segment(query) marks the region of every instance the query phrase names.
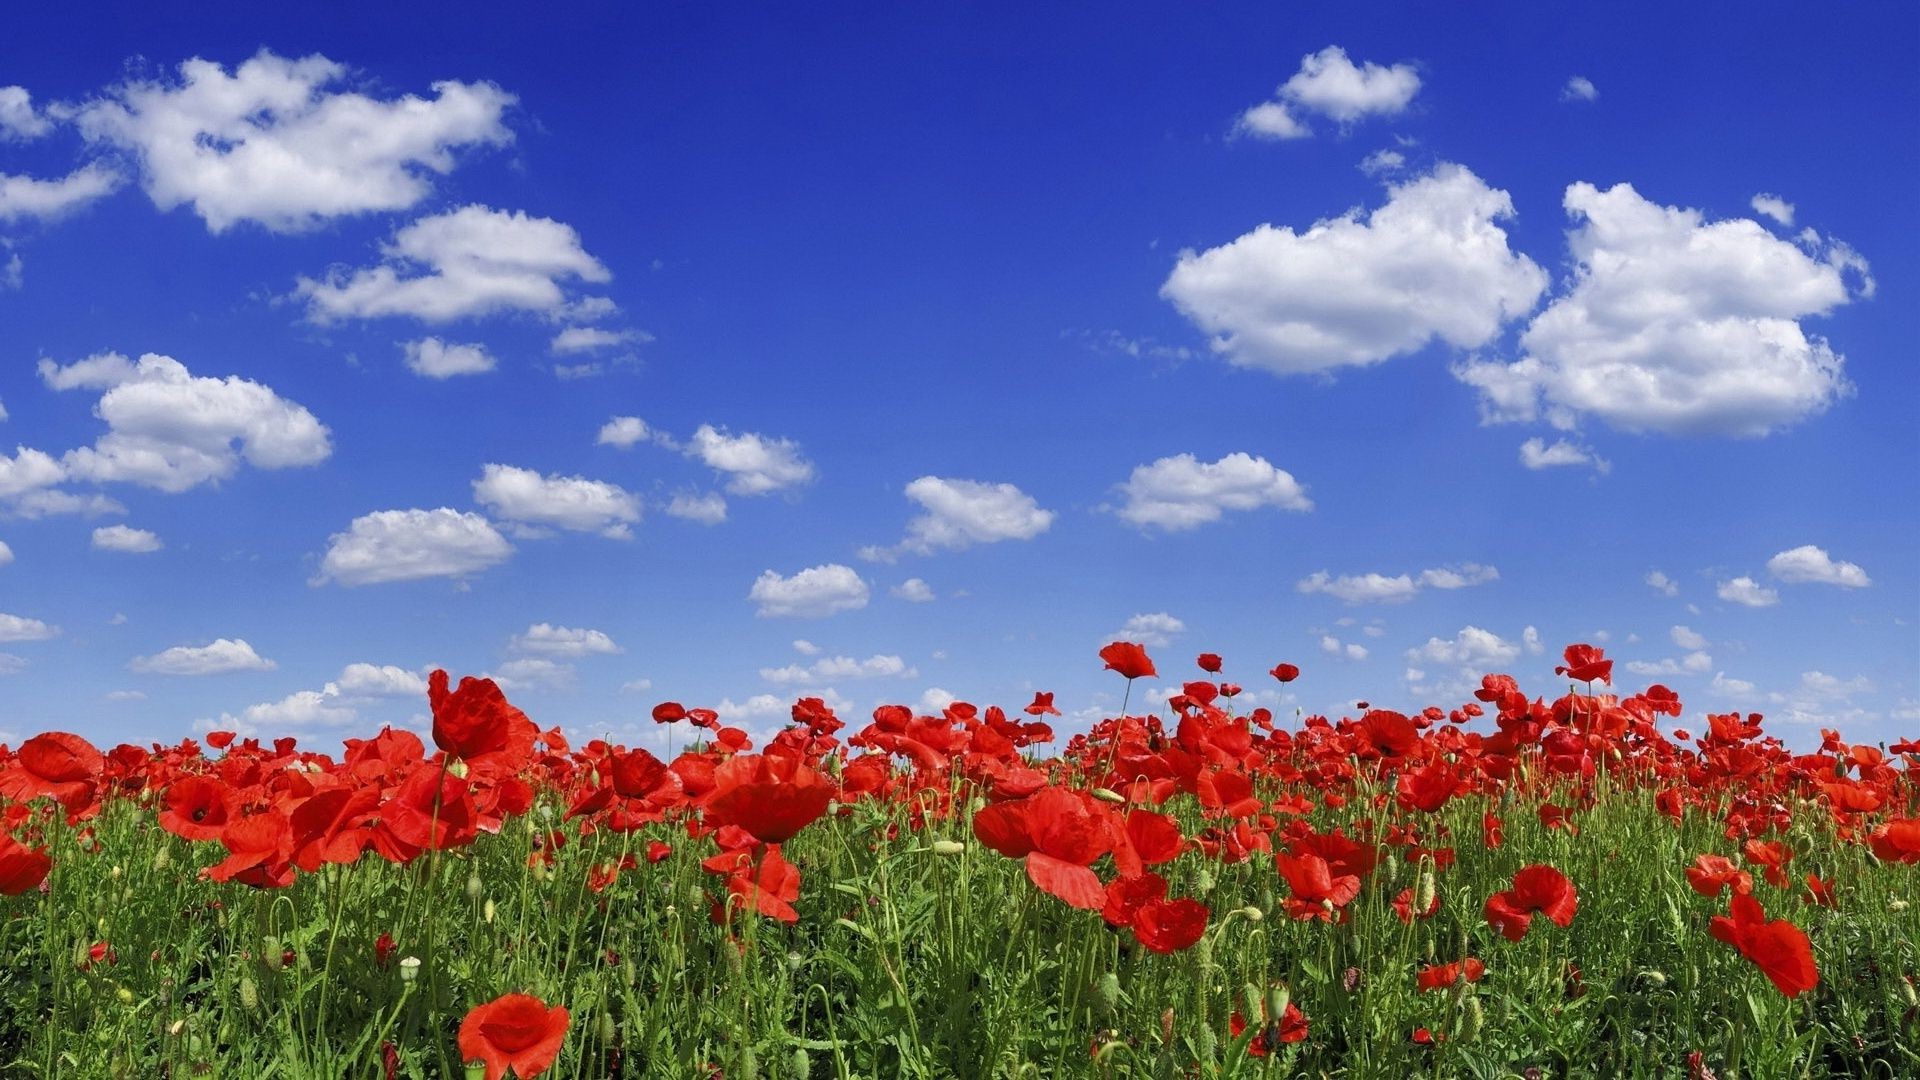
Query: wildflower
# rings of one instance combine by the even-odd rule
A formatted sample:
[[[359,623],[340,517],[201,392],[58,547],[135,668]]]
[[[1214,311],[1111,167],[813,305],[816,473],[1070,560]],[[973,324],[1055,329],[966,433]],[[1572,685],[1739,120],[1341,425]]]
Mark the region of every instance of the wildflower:
[[[1113,670],[1130,680],[1141,677],[1157,676],[1157,670],[1143,647],[1137,643],[1116,641],[1100,649],[1099,656],[1104,662],[1105,669]]]
[[[1301,670],[1295,665],[1288,663],[1282,663],[1270,670],[1269,674],[1282,683],[1288,683],[1298,678]]]
[[[1584,682],[1600,681],[1611,684],[1611,669],[1614,661],[1604,659],[1604,650],[1587,644],[1573,644],[1566,647],[1563,655],[1566,663],[1555,668],[1555,674],[1564,674],[1573,681]]]
[[[1804,932],[1787,919],[1767,921],[1761,905],[1751,895],[1737,894],[1733,897],[1730,916],[1715,916],[1708,929],[1715,938],[1732,946],[1756,965],[1785,996],[1791,998],[1818,985],[1818,975],[1809,940]]]
[[[511,993],[469,1011],[459,1027],[458,1044],[461,1055],[469,1062],[480,1061],[486,1065],[485,1080],[500,1080],[510,1067],[516,1077],[526,1080],[548,1069],[557,1057],[570,1021],[566,1007],[548,1007],[540,999],[524,994]]]
[[[1553,923],[1563,928],[1569,926],[1577,910],[1577,892],[1571,881],[1555,868],[1545,865],[1531,865],[1515,873],[1512,889],[1494,894],[1485,902],[1484,914],[1489,924],[1509,940],[1517,941],[1525,936],[1535,913],[1543,914]]]
[[[1485,965],[1480,959],[1469,957],[1464,960],[1422,968],[1417,975],[1417,985],[1422,992],[1452,987],[1463,979],[1468,983],[1476,983],[1485,975]]]

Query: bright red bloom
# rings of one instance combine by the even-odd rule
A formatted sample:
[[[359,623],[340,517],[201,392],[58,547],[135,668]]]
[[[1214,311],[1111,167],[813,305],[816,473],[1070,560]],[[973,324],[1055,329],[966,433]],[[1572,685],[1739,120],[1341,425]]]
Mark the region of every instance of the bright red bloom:
[[[511,993],[474,1008],[462,1019],[457,1042],[463,1060],[485,1062],[485,1080],[501,1080],[510,1067],[517,1078],[532,1078],[551,1066],[559,1054],[570,1021],[566,1007],[549,1007],[531,995]]]
[[[685,707],[677,702],[668,701],[656,705],[651,712],[652,719],[657,723],[673,723],[688,719],[689,714]]]
[[[1750,895],[1736,894],[1732,900],[1731,917],[1717,916],[1711,920],[1709,930],[1715,938],[1733,946],[1756,965],[1785,996],[1791,998],[1818,985],[1818,975],[1809,940],[1804,932],[1787,919],[1767,921],[1760,903]]]
[[[1300,669],[1295,665],[1288,663],[1282,663],[1271,669],[1269,673],[1280,682],[1287,683],[1297,679],[1300,674]]]
[[[520,710],[509,704],[497,684],[491,679],[462,678],[456,690],[448,691],[449,675],[443,670],[435,670],[429,679],[429,699],[433,716],[432,733],[435,744],[449,755],[469,760],[508,749],[515,742],[516,728],[533,729],[532,723]]]
[[[1164,878],[1154,872],[1145,872],[1139,875],[1118,877],[1107,884],[1101,913],[1106,922],[1115,927],[1129,926],[1141,908],[1148,904],[1164,900],[1168,886]]]
[[[714,788],[706,803],[706,820],[713,825],[736,824],[764,843],[783,843],[823,814],[836,791],[828,779],[797,758],[789,755],[736,755],[714,770]]]
[[[1157,900],[1147,902],[1135,911],[1131,925],[1136,937],[1144,947],[1153,952],[1169,954],[1184,950],[1197,943],[1206,930],[1210,912],[1204,904],[1192,898],[1181,898],[1169,901]]]
[[[1410,718],[1403,714],[1392,710],[1373,710],[1364,714],[1355,732],[1358,744],[1355,748],[1367,756],[1402,758],[1419,748],[1420,742],[1419,730]]]
[[[1275,855],[1277,870],[1286,880],[1293,894],[1286,902],[1288,914],[1296,920],[1318,919],[1330,922],[1346,917],[1344,909],[1360,892],[1361,882],[1357,874],[1333,875],[1328,861],[1317,854],[1297,856],[1282,852]]]
[[[11,765],[0,773],[0,795],[21,802],[43,795],[51,795],[71,813],[76,813],[93,799],[96,783],[105,765],[105,756],[85,738],[66,732],[49,732],[30,738],[20,746]]]
[[[1308,1021],[1303,1012],[1289,1000],[1282,1015],[1277,1021],[1271,1020],[1264,1022],[1248,1045],[1248,1054],[1252,1057],[1266,1057],[1281,1045],[1304,1041],[1308,1036]],[[1237,1040],[1249,1027],[1241,1013],[1233,1012],[1229,1019],[1229,1036]]]
[[[1512,889],[1489,896],[1483,912],[1489,924],[1509,940],[1517,941],[1525,936],[1535,913],[1543,914],[1553,923],[1563,928],[1569,926],[1577,910],[1577,892],[1572,882],[1557,869],[1546,865],[1531,865],[1515,873]]]
[[[1692,888],[1702,896],[1717,897],[1731,884],[1736,894],[1750,894],[1753,886],[1751,874],[1738,868],[1731,860],[1723,856],[1704,854],[1696,857],[1693,865],[1687,868],[1686,875]]]
[[[1098,656],[1104,661],[1106,669],[1114,670],[1127,679],[1157,676],[1157,670],[1142,645],[1134,642],[1115,641],[1101,649]]]
[[[1201,653],[1197,659],[1197,665],[1204,671],[1215,674],[1219,673],[1222,667],[1222,659],[1218,654],[1208,653]]]
[[[1415,896],[1414,889],[1410,887],[1402,890],[1397,894],[1391,904],[1398,919],[1404,923],[1411,923],[1417,919],[1429,918],[1438,912],[1442,900],[1440,892],[1436,889],[1425,910],[1416,910],[1414,906]]]
[[[1604,650],[1587,644],[1573,644],[1566,647],[1563,655],[1566,663],[1555,667],[1555,673],[1567,675],[1572,681],[1586,682],[1599,681],[1611,684],[1611,670],[1613,661],[1604,659]]]
[[[45,852],[26,846],[4,831],[0,829],[0,895],[21,895],[38,887],[50,871],[52,860]]]
[[[1062,715],[1054,703],[1054,694],[1050,692],[1036,692],[1033,702],[1023,709],[1026,714],[1035,716],[1044,715]]]
[[[1887,822],[1875,828],[1869,837],[1869,844],[1874,854],[1882,861],[1909,864],[1920,863],[1920,818],[1890,818]]]
[[[394,954],[397,950],[397,944],[390,933],[382,932],[376,940],[374,947],[374,955],[377,966],[384,969],[390,966]]]
[[[1429,991],[1451,987],[1463,979],[1469,983],[1476,983],[1485,975],[1485,964],[1477,958],[1469,957],[1462,960],[1445,964],[1428,966],[1420,970],[1417,975],[1418,988],[1422,991]]]
[[[165,830],[188,840],[203,841],[218,839],[234,808],[234,797],[227,785],[208,776],[193,775],[180,778],[169,786],[164,797],[164,808],[158,815],[158,823]]]

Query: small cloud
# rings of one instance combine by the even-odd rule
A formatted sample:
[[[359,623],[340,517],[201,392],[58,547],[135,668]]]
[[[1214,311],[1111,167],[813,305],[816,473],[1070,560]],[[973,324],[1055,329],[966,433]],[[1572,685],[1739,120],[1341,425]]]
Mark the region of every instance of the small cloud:
[[[1324,571],[1319,571],[1296,583],[1296,591],[1306,594],[1325,593],[1351,604],[1368,603],[1397,603],[1409,600],[1426,588],[1453,590],[1481,585],[1499,579],[1498,571],[1495,567],[1467,562],[1458,566],[1431,568],[1420,572],[1417,578],[1410,574],[1389,576],[1375,572],[1335,577]]]
[[[1320,639],[1320,649],[1331,657],[1354,661],[1366,660],[1370,651],[1359,644],[1345,643],[1330,635],[1322,635]]]
[[[596,327],[576,326],[561,330],[550,342],[549,351],[555,355],[568,355],[586,352],[594,352],[629,344],[644,344],[652,340],[651,336],[638,331],[628,330],[615,331]]]
[[[1527,440],[1520,446],[1520,460],[1526,468],[1536,471],[1554,467],[1577,466],[1591,466],[1596,472],[1604,474],[1610,471],[1610,463],[1594,454],[1591,450],[1566,439],[1560,439],[1549,445],[1539,436]]]
[[[274,670],[277,666],[272,660],[259,656],[245,639],[220,638],[204,646],[176,646],[150,656],[137,657],[128,663],[129,669],[138,673],[177,676],[203,676],[237,672]]]
[[[1677,596],[1679,589],[1678,584],[1658,569],[1648,572],[1644,580],[1647,585],[1663,595],[1669,597]]]
[[[1358,166],[1359,170],[1369,176],[1379,176],[1388,175],[1398,172],[1404,168],[1406,159],[1402,153],[1396,150],[1383,148],[1368,155]]]
[[[1680,648],[1690,650],[1697,650],[1707,648],[1708,640],[1702,635],[1683,625],[1675,625],[1670,630],[1670,637],[1673,643]]]
[[[1313,112],[1347,126],[1369,115],[1391,116],[1404,112],[1422,84],[1412,65],[1403,63],[1386,66],[1371,62],[1356,66],[1340,46],[1331,46],[1302,58],[1298,71],[1276,90],[1275,99],[1255,105],[1241,114],[1235,126],[1235,132],[1268,139],[1297,139],[1313,134],[1300,117]]]
[[[1541,655],[1545,649],[1541,636],[1536,627],[1529,625],[1524,628],[1522,639],[1524,648],[1529,655]]]
[[[446,342],[437,337],[428,337],[403,343],[405,363],[409,370],[422,377],[443,380],[462,375],[478,374],[493,370],[498,364],[482,344],[460,344]]]
[[[122,525],[115,525],[93,529],[90,545],[97,550],[131,553],[149,553],[161,550],[165,546],[155,533]]]
[[[1774,606],[1780,601],[1777,591],[1762,586],[1750,577],[1742,576],[1719,584],[1717,590],[1718,597],[1722,600],[1756,608]]]
[[[788,617],[817,618],[866,607],[870,594],[869,586],[852,568],[837,564],[827,564],[803,570],[787,578],[772,570],[764,571],[751,588],[748,598],[757,604],[757,617]]]
[[[145,700],[148,696],[144,692],[136,690],[114,690],[103,695],[103,699],[110,702],[121,702]]]
[[[1599,93],[1594,83],[1584,76],[1575,75],[1571,77],[1563,87],[1559,99],[1564,102],[1591,102],[1597,100]]]
[[[1775,195],[1764,193],[1754,195],[1750,204],[1753,210],[1773,220],[1783,227],[1791,227],[1794,222],[1795,208],[1793,204]]]
[[[1165,646],[1170,644],[1173,638],[1187,630],[1183,621],[1165,612],[1136,614],[1129,618],[1122,628],[1109,635],[1107,640],[1129,641],[1151,646]]]
[[[1863,588],[1872,585],[1869,577],[1859,565],[1849,562],[1835,562],[1824,549],[1811,545],[1804,545],[1775,554],[1769,561],[1766,568],[1775,579],[1788,583],[1818,583],[1850,588]]]
[[[935,601],[936,596],[926,581],[916,577],[908,579],[890,590],[890,594],[896,598],[915,603],[923,603]]]
[[[649,426],[638,417],[628,416],[615,416],[601,427],[596,438],[596,445],[608,445],[623,449],[629,448],[649,437]]]
[[[821,647],[805,639],[796,639],[791,643],[794,650],[805,656],[813,656],[818,654],[822,651]]]
[[[15,642],[48,640],[60,634],[60,628],[40,620],[0,612],[0,642]]]
[[[623,683],[620,688],[621,692],[630,694],[644,692],[652,689],[653,683],[651,679],[645,678],[638,678]]]
[[[727,519],[728,505],[724,497],[717,491],[703,494],[676,493],[664,510],[670,516],[706,525],[718,525]]]
[[[528,630],[512,639],[509,647],[516,652],[542,654],[551,656],[572,657],[619,654],[624,651],[606,634],[600,630],[582,628],[578,629],[556,626],[542,622],[530,626]]]

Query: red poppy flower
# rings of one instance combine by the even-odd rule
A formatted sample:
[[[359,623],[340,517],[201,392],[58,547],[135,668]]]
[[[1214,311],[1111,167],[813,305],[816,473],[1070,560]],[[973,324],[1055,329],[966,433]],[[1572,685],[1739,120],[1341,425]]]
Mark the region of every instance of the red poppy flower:
[[[1355,732],[1358,744],[1355,748],[1367,756],[1398,758],[1411,754],[1420,747],[1420,731],[1410,718],[1403,714],[1392,710],[1373,710],[1364,714]]]
[[[1104,661],[1106,669],[1114,670],[1127,679],[1157,676],[1157,670],[1142,645],[1134,642],[1115,641],[1101,649],[1098,656]]]
[[[1415,896],[1414,889],[1410,887],[1402,890],[1396,895],[1391,905],[1397,918],[1404,923],[1411,923],[1417,919],[1429,918],[1438,912],[1442,901],[1439,891],[1435,890],[1425,910],[1416,910],[1414,906]]]
[[[234,797],[228,786],[211,777],[194,775],[183,777],[169,786],[164,797],[164,808],[158,815],[158,823],[165,830],[188,840],[203,841],[218,839],[233,810]]]
[[[1818,975],[1809,940],[1804,932],[1787,919],[1767,921],[1760,903],[1750,895],[1737,894],[1732,898],[1731,917],[1717,916],[1710,921],[1709,931],[1715,938],[1733,946],[1756,965],[1785,996],[1791,998],[1818,985]]]
[[[1874,854],[1883,861],[1908,864],[1920,863],[1920,817],[1912,818],[1892,818],[1872,831],[1869,837],[1869,844]]]
[[[652,719],[657,723],[673,723],[688,719],[689,714],[685,707],[677,702],[668,701],[656,705],[651,712]]]
[[[1730,884],[1736,894],[1750,894],[1753,887],[1752,875],[1738,868],[1731,860],[1721,856],[1704,854],[1696,857],[1693,865],[1687,868],[1686,875],[1692,889],[1705,897],[1718,897]]]
[[[1247,1052],[1250,1057],[1266,1057],[1281,1045],[1304,1041],[1308,1036],[1308,1021],[1303,1012],[1289,1000],[1280,1018],[1276,1021],[1266,1021],[1261,1025],[1248,1045]],[[1229,1036],[1238,1040],[1248,1028],[1247,1021],[1238,1011],[1229,1016]]]
[[[1204,904],[1192,898],[1181,898],[1170,901],[1158,900],[1148,902],[1137,909],[1132,918],[1131,926],[1136,937],[1145,948],[1156,953],[1170,954],[1187,949],[1199,941],[1206,929],[1210,912]]]
[[[76,813],[90,802],[95,792],[95,784],[105,765],[105,756],[85,738],[66,732],[49,732],[30,738],[19,747],[12,764],[0,773],[0,795],[21,802],[43,795],[51,795],[71,813]]]
[[[1430,991],[1454,986],[1463,979],[1469,983],[1476,983],[1485,975],[1485,964],[1477,958],[1469,957],[1462,960],[1445,964],[1428,966],[1420,970],[1417,975],[1418,988],[1422,991]]]
[[[462,1019],[457,1042],[463,1059],[485,1063],[485,1080],[500,1080],[511,1067],[515,1076],[524,1080],[547,1070],[557,1058],[569,1024],[569,1010],[558,1006],[550,1008],[531,995],[511,993],[474,1008]]]
[[[1168,886],[1164,878],[1154,872],[1145,872],[1138,875],[1118,877],[1106,885],[1102,915],[1106,922],[1115,927],[1129,926],[1139,910],[1147,904],[1164,900]]]
[[[1286,902],[1289,916],[1297,920],[1318,919],[1329,922],[1345,918],[1344,907],[1358,895],[1361,885],[1360,878],[1355,874],[1335,875],[1326,859],[1316,854],[1297,856],[1280,851],[1275,857],[1277,869],[1287,882],[1293,894]]]
[[[765,843],[783,843],[823,814],[836,791],[826,777],[790,755],[736,755],[714,770],[714,787],[706,804],[706,820],[713,825],[735,824]]]
[[[1222,667],[1222,659],[1218,654],[1210,653],[1201,653],[1197,659],[1197,665],[1205,672],[1218,674]]]
[[[518,709],[509,704],[494,680],[463,677],[456,690],[448,691],[449,675],[443,670],[435,670],[429,679],[429,699],[433,717],[432,732],[435,744],[449,755],[469,760],[508,749],[515,742],[516,728],[524,728],[529,735],[533,730],[532,722]]]
[[[21,895],[38,887],[50,871],[52,860],[45,852],[26,846],[4,831],[0,831],[0,895]]]
[[[1033,702],[1023,709],[1026,714],[1035,716],[1044,715],[1061,715],[1060,711],[1054,706],[1054,694],[1050,692],[1036,692]]]
[[[1531,865],[1515,873],[1512,889],[1491,895],[1485,904],[1484,913],[1489,925],[1513,942],[1525,937],[1535,912],[1544,915],[1553,923],[1563,928],[1569,926],[1577,911],[1577,892],[1572,882],[1556,869],[1546,865]]]
[[[1611,684],[1610,675],[1613,661],[1604,659],[1604,650],[1587,644],[1573,644],[1566,647],[1563,655],[1566,663],[1555,667],[1555,673],[1567,675],[1572,681],[1586,682],[1599,681]]]

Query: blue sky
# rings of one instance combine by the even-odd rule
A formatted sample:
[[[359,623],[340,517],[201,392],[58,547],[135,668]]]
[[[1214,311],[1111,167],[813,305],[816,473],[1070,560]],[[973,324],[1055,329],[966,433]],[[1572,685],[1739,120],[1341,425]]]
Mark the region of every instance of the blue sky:
[[[1907,4],[1819,11],[1759,5],[1739,17],[1669,5],[1588,14],[1517,4],[1466,23],[1426,7],[1311,13],[1268,5],[1100,7],[572,12],[532,26],[514,6],[266,15],[251,6],[158,20],[136,7],[14,14],[0,57],[0,740],[63,727],[104,742],[162,740],[221,726],[328,742],[423,715],[421,672],[495,673],[538,721],[641,740],[657,700],[712,706],[763,733],[804,693],[863,714],[881,701],[1020,704],[1047,688],[1079,724],[1120,704],[1094,650],[1121,635],[1145,640],[1172,686],[1204,649],[1275,711],[1457,704],[1482,671],[1508,671],[1542,694],[1564,643],[1604,642],[1627,689],[1662,681],[1702,713],[1757,710],[1802,746],[1826,724],[1862,741],[1891,740],[1920,726],[1920,499],[1916,499],[1920,85],[1910,58],[1920,18]],[[1284,659],[1306,671],[1284,694],[1263,672]]]

